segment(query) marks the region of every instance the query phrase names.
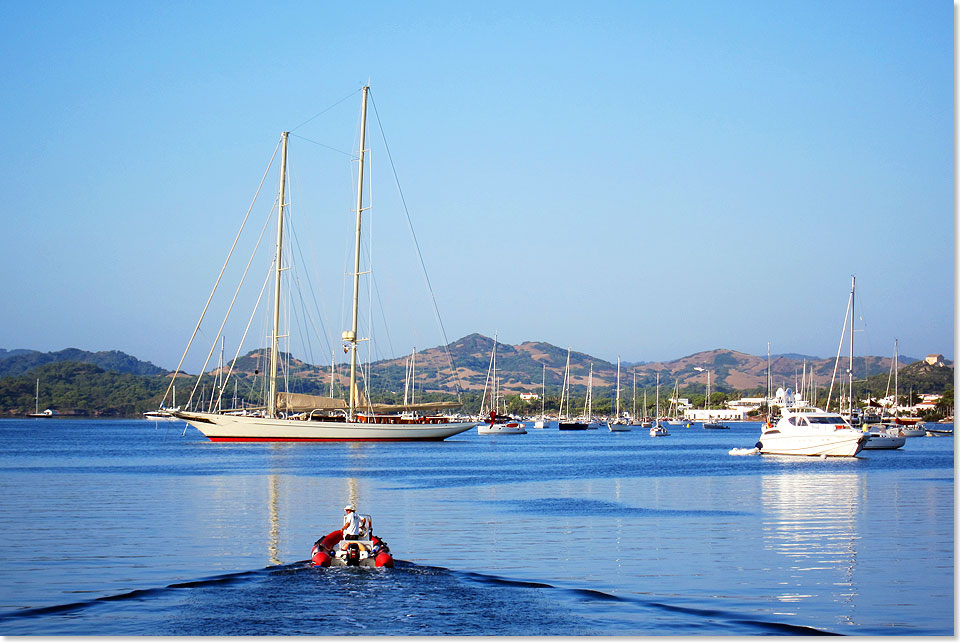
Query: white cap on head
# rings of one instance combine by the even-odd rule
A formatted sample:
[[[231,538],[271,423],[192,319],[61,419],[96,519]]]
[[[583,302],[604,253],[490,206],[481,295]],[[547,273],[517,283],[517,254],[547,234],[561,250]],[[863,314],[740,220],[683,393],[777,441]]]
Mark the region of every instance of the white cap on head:
[[[355,509],[353,505],[346,505],[344,508],[345,511],[354,511]]]

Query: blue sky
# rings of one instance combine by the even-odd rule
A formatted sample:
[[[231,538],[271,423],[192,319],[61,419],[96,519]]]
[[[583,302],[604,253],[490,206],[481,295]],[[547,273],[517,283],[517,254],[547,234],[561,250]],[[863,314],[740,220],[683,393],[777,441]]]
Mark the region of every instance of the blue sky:
[[[449,339],[477,331],[511,343],[539,339],[611,360],[664,361],[718,346],[760,355],[767,349],[832,357],[837,349],[852,273],[858,282],[857,354],[890,355],[896,337],[903,355],[954,354],[953,4],[943,2],[655,2],[319,3],[32,3],[11,1],[0,4],[0,59],[4,60],[0,170],[5,237],[0,264],[6,274],[0,348],[119,350],[174,368],[282,130],[290,130],[348,95],[349,99],[294,132],[290,148],[321,156],[315,165],[303,164],[303,186],[329,187],[327,217],[309,221],[314,254],[337,259],[310,277],[321,290],[325,329],[335,342],[341,330],[341,294],[352,197],[349,158],[304,140],[353,151],[360,86],[369,80]],[[375,272],[390,329],[387,354],[441,343],[412,251],[385,157],[374,145],[375,199]]]

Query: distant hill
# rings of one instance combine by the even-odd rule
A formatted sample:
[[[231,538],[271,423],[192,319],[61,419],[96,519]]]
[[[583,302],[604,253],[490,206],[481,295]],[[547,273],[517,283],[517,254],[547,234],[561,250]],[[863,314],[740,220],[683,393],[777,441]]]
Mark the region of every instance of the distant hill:
[[[918,393],[940,394],[954,385],[954,367],[950,365],[931,365],[922,360],[918,360],[900,369],[897,374],[898,393],[901,397],[912,393]],[[855,384],[855,394],[859,395],[869,393],[873,396],[882,396],[886,394],[889,386],[889,395],[894,393],[894,385],[887,374],[870,377],[862,382]]]
[[[35,409],[36,378],[40,378],[40,408],[52,407],[68,415],[131,416],[157,407],[170,382],[169,372],[119,351],[91,352],[69,349],[48,353],[26,350],[3,350],[0,354],[0,413],[19,416]],[[704,391],[708,370],[715,394],[762,391],[766,380],[767,358],[719,348],[674,360],[621,367],[621,387],[629,397],[635,375],[638,389],[652,390],[660,373],[661,394],[665,396],[678,379],[683,393],[693,400]],[[490,361],[493,339],[474,333],[450,343],[416,353],[416,385],[418,401],[456,392],[456,378],[470,403],[477,406]],[[497,362],[502,391],[509,395],[525,391],[538,392],[544,378],[550,396],[555,396],[562,381],[568,349],[530,340],[519,345],[497,344]],[[616,378],[616,364],[570,350],[571,392],[582,398],[592,366],[596,401],[609,404]],[[898,376],[901,396],[913,393],[939,393],[952,390],[954,368],[950,365],[932,366],[921,360],[900,368]],[[374,397],[390,402],[402,399],[408,356],[380,361],[362,369]],[[330,387],[330,366],[311,365],[284,353],[282,374],[290,381],[292,391],[327,394]],[[257,403],[261,393],[257,378],[268,368],[269,349],[257,349],[237,359],[233,369],[239,383],[232,388],[242,399]],[[884,395],[890,370],[890,357],[855,357],[856,394]],[[770,359],[774,386],[794,386],[805,362],[781,355]],[[834,368],[834,359],[806,359],[807,372],[822,386],[829,384]],[[349,376],[346,366],[338,364],[333,391],[342,397]],[[196,378],[182,375],[178,382],[181,391],[191,391]],[[210,379],[205,379],[197,394],[209,400]],[[456,366],[456,372],[450,368],[450,358]],[[841,378],[847,366],[841,362]]]
[[[0,360],[8,358],[32,353],[37,352],[33,350],[19,349],[8,350],[0,348]]]
[[[662,389],[669,390],[678,379],[682,388],[704,391],[709,370],[713,390],[739,391],[763,389],[766,384],[767,357],[751,355],[727,349],[717,349],[698,353],[674,360],[621,366],[621,385],[624,390],[632,388],[634,372],[638,388],[652,388],[659,372]],[[440,346],[418,351],[416,357],[416,378],[418,391],[455,393],[457,376],[464,391],[479,391],[483,389],[494,339],[474,332],[444,347]],[[497,363],[501,389],[508,394],[539,390],[544,379],[549,390],[561,386],[568,350],[543,342],[528,341],[517,345],[497,343]],[[570,350],[571,387],[580,393],[585,390],[592,365],[594,388],[611,390],[616,384],[616,364],[584,353]],[[374,362],[365,372],[373,390],[402,394],[408,356]],[[804,371],[804,358],[794,359],[785,354],[770,358],[773,386],[793,387]],[[306,379],[308,388],[327,389],[330,379],[329,366],[313,366],[294,359],[291,363],[290,375]],[[853,360],[856,379],[889,374],[891,361],[889,357],[859,356]],[[834,370],[834,358],[805,357],[808,376],[821,385],[828,385]],[[252,374],[265,369],[268,350],[256,350],[237,360],[236,372]],[[335,377],[337,387],[346,384],[348,374],[341,364]],[[846,360],[842,359],[838,376],[846,372]],[[456,373],[450,368],[449,359],[456,365]]]
[[[90,352],[73,348],[68,348],[54,352],[42,352],[30,350],[3,350],[0,354],[0,377],[20,375],[40,366],[51,363],[70,362],[92,364],[104,370],[127,374],[151,375],[164,374],[168,372],[149,362],[142,361],[130,355],[116,350],[95,352]]]
[[[122,373],[115,370],[108,371],[93,364],[66,361],[48,363],[38,366],[27,374],[0,377],[0,414],[16,416],[34,411],[38,402],[40,411],[47,408],[55,409],[63,416],[138,416],[142,411],[156,409],[169,383],[165,376]],[[35,397],[37,389],[35,378],[40,378],[39,401]]]

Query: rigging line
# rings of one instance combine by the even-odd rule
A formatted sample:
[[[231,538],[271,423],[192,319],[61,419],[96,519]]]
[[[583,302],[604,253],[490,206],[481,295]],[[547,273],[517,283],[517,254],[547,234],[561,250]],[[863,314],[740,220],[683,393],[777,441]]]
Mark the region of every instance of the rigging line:
[[[314,330],[318,338],[326,347],[329,352],[332,348],[320,308],[310,277],[309,271],[305,266],[302,271],[308,286],[307,288],[313,301],[322,333],[317,328],[313,320],[312,316],[306,313],[306,307],[302,300],[302,289],[300,290],[301,304],[304,310],[305,317],[309,318]],[[302,265],[306,266],[307,262],[304,256],[297,232],[293,223],[293,216],[288,219],[289,236],[292,237],[290,256],[296,259],[296,254],[291,250],[295,247],[299,256]],[[299,283],[299,271],[295,280]]]
[[[326,108],[290,130],[291,133],[332,109],[361,91],[362,87],[352,92],[338,101]]]
[[[848,305],[844,316],[844,320],[840,343],[838,347],[837,355],[836,359],[825,409],[829,412],[830,402],[832,398],[832,393],[839,365],[843,345],[843,341],[846,331],[848,318],[850,315],[850,308],[852,301],[852,296],[848,301]],[[842,394],[842,384],[841,386],[841,396]]]
[[[396,354],[393,348],[388,325],[386,321],[383,309],[382,299],[380,293],[377,281],[372,273],[370,281],[371,280],[376,296],[380,312],[380,316],[383,323],[383,329],[386,335],[387,342],[388,346],[389,354]]]
[[[190,398],[192,399],[196,391],[196,388],[202,378],[211,357],[216,347],[216,343],[221,338],[223,331],[233,307],[234,306],[249,270],[259,248],[268,225],[272,217],[273,208],[271,208],[271,215],[267,217],[247,264],[244,269],[237,287],[217,334],[214,339],[209,353],[202,369]]]
[[[422,271],[433,306],[437,322],[442,334],[444,344],[443,349],[451,369],[454,373],[457,386],[457,394],[458,400],[462,400],[462,388],[459,371],[453,364],[452,357],[448,349],[449,344],[437,303],[435,294],[429,279],[418,241],[412,223],[408,208],[401,188],[393,159],[382,126],[373,96],[370,91],[370,99],[389,163],[392,170],[395,182],[413,241],[416,249]]]
[[[208,308],[223,276],[227,266],[252,210],[259,196],[261,190],[278,152],[281,142],[278,141],[270,161],[259,184],[255,194],[232,245],[202,312],[181,359],[161,402],[161,407],[165,402],[165,400],[176,380],[188,352],[204,318]]]
[[[299,135],[291,134],[293,137],[304,141],[327,149],[332,151],[346,156],[354,160],[357,159],[356,155],[350,152],[347,152],[325,144]]]
[[[272,269],[267,271],[266,277],[260,291],[252,312],[239,343],[233,360],[227,373],[225,381],[229,381],[237,362],[248,332],[259,308],[266,286],[273,274]],[[253,392],[253,384],[251,381],[250,391]],[[223,391],[221,388],[220,397],[222,397]],[[224,388],[227,386],[224,383]]]
[[[320,307],[309,273],[309,269],[304,269],[303,274],[308,286],[307,288],[317,313],[317,317],[320,325],[320,330],[318,330],[313,320],[312,316],[307,315],[310,319],[315,332],[325,345],[328,352],[333,348],[327,332]],[[292,221],[290,225],[291,231],[298,254],[299,253],[301,262],[306,266],[307,264],[299,240],[299,236],[294,232]]]

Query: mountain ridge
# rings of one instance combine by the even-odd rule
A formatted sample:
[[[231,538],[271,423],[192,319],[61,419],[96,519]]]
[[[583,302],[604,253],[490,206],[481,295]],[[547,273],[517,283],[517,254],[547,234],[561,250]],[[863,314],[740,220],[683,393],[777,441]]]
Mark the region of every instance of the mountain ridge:
[[[767,358],[723,348],[699,352],[676,359],[621,366],[621,388],[632,387],[635,372],[637,387],[652,387],[659,371],[661,387],[672,388],[678,379],[681,387],[705,387],[709,371],[713,390],[753,390],[766,387]],[[472,333],[445,345],[417,351],[415,359],[417,391],[455,394],[458,386],[465,391],[481,391],[486,381],[494,340],[479,333]],[[542,387],[555,388],[562,384],[568,350],[542,341],[526,341],[515,345],[497,342],[497,368],[501,391],[507,393],[536,392]],[[770,356],[770,363],[774,387],[794,387],[799,384],[806,366],[807,376],[820,385],[829,385],[834,372],[835,358],[809,358],[806,362],[784,355]],[[613,388],[616,384],[616,363],[570,349],[570,381],[573,388],[582,390],[587,386],[591,368],[594,388]],[[366,371],[371,389],[402,393],[409,355],[373,362]],[[854,372],[857,380],[890,372],[891,357],[854,356]],[[330,382],[330,366],[314,366],[295,359],[290,374],[321,382]],[[252,363],[262,364],[256,369],[263,370],[268,349],[257,349],[238,359],[235,372],[253,374]],[[346,366],[339,365],[333,379],[339,387],[347,383]],[[845,376],[848,358],[843,356],[837,374],[838,379]],[[908,365],[906,359],[900,357],[900,368]],[[450,368],[451,358],[456,368]]]

